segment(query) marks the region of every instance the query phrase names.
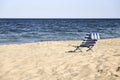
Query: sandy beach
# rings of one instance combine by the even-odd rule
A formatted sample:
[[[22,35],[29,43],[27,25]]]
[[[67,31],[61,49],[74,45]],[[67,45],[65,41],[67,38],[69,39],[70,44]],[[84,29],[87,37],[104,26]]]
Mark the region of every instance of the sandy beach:
[[[93,51],[90,51],[86,52],[87,47],[82,49],[83,52],[78,52],[80,51],[74,52],[68,52],[76,49],[72,46],[77,46],[82,42],[80,41],[52,41],[44,42],[28,43],[20,44],[4,45],[0,45],[0,80],[120,80],[120,38],[117,38],[113,39],[105,39],[99,40],[95,46],[94,45]]]

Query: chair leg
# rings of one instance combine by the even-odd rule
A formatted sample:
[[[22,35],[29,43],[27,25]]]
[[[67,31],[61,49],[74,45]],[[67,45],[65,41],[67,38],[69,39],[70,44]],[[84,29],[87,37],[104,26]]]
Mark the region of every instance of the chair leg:
[[[92,46],[87,48],[89,48],[89,49],[85,51],[91,51],[89,50],[94,51],[92,50],[93,46]]]
[[[82,52],[81,48],[79,48],[80,52]]]
[[[75,53],[76,50],[80,50],[82,53],[82,49],[81,51],[80,46],[76,46],[78,47],[74,50]]]

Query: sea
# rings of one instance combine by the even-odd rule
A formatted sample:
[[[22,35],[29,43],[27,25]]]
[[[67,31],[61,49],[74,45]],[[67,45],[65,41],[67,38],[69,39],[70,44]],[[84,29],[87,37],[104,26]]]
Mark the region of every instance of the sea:
[[[0,44],[13,44],[28,43],[35,42],[52,41],[58,41],[75,40],[82,40],[85,36],[86,33],[92,32],[99,33],[101,38],[101,39],[114,38],[120,38],[120,19],[18,19],[9,19],[3,18],[1,19],[0,20]]]

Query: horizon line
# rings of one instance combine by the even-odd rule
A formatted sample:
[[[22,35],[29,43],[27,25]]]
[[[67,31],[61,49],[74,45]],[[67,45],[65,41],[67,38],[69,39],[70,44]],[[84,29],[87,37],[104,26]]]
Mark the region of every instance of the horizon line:
[[[0,18],[1,19],[120,19],[120,18]]]

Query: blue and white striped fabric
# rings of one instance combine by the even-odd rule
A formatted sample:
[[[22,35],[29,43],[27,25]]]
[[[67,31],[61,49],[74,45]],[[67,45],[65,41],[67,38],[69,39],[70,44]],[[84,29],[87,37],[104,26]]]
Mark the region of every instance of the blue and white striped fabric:
[[[92,40],[96,40],[100,39],[100,37],[99,33],[90,33],[90,36]]]

